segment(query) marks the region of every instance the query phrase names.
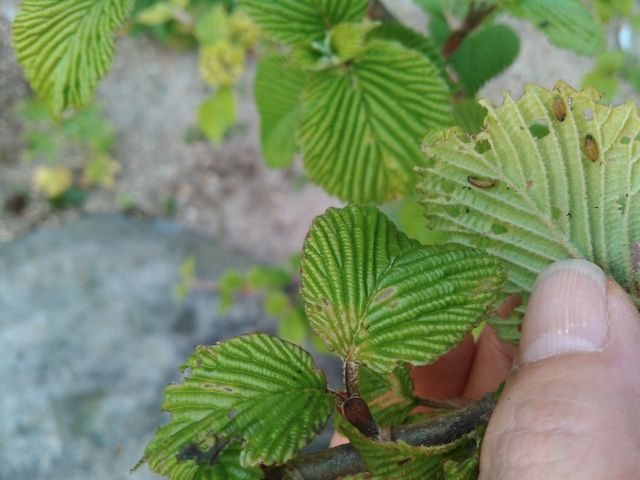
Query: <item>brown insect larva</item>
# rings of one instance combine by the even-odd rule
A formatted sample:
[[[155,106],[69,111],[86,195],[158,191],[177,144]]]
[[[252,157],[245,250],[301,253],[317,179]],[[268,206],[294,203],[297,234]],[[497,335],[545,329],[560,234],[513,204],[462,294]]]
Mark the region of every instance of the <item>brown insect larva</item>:
[[[566,114],[566,105],[564,101],[559,97],[554,97],[552,105],[552,109],[556,117],[560,122],[564,121]]]
[[[497,184],[497,180],[488,178],[483,178],[472,176],[468,176],[467,179],[470,184],[478,188],[485,189],[493,187]]]
[[[342,410],[345,418],[362,433],[367,436],[372,437],[376,436],[378,433],[378,428],[371,414],[368,406],[364,400],[358,397],[350,397],[342,403]]]
[[[584,143],[584,150],[588,158],[591,162],[595,162],[598,158],[599,154],[599,150],[596,141],[592,135],[588,134],[585,138]]]

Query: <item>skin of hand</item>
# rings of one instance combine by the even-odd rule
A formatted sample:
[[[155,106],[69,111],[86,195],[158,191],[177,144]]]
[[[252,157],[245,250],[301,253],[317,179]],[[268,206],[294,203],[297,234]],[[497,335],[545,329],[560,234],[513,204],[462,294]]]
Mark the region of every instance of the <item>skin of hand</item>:
[[[476,343],[469,336],[456,348],[430,366],[414,368],[412,372],[416,393],[427,398],[439,399],[464,398],[479,399],[484,393],[494,391],[506,379],[507,383],[489,424],[482,446],[480,480],[578,479],[582,480],[611,479],[640,479],[640,315],[628,295],[598,267],[584,260],[567,260],[553,264],[540,274],[529,300],[523,324],[519,349],[500,341],[492,328],[486,328]],[[517,299],[510,297],[500,309],[501,316],[506,316],[517,304]],[[345,443],[345,439],[335,435],[331,445]]]

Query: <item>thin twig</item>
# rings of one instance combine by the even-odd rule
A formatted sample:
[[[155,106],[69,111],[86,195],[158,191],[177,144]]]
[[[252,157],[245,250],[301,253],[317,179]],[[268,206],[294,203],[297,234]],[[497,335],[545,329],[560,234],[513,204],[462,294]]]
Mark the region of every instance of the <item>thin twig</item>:
[[[480,400],[464,408],[449,412],[421,423],[393,428],[391,432],[391,440],[396,441],[401,440],[411,445],[420,446],[433,446],[449,444],[464,435],[487,423],[495,406],[495,400],[493,395],[487,395]],[[300,456],[282,466],[268,468],[265,472],[265,480],[326,480],[367,471],[366,465],[354,448],[350,445],[342,445],[319,452]]]
[[[371,0],[369,4],[367,15],[370,19],[382,21],[387,22],[397,22],[397,19],[393,15],[386,7],[381,0]]]
[[[471,0],[468,12],[461,26],[450,34],[442,49],[443,56],[447,59],[458,49],[464,39],[490,15],[495,11],[495,5],[488,5],[484,0],[476,9],[476,4],[475,0]]]

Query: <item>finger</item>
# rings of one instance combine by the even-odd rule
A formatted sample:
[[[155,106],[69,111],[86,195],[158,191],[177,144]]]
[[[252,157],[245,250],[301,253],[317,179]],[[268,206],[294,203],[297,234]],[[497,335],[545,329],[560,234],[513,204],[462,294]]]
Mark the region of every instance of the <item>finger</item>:
[[[460,397],[464,389],[469,373],[474,354],[475,347],[472,335],[467,335],[459,345],[430,365],[419,367],[414,367],[411,372],[414,383],[414,391],[419,396],[435,399],[447,399]]]
[[[483,442],[480,479],[561,479],[640,478],[640,409],[638,401],[640,393],[640,316],[630,298],[596,266],[583,260],[571,260],[554,264],[542,273],[533,291],[523,325],[519,370],[508,382],[490,422]]]
[[[502,341],[498,337],[493,327],[487,326],[483,331],[476,346],[474,358],[468,380],[463,393],[464,398],[479,399],[483,394],[497,390],[501,383],[505,381],[511,370],[513,360],[516,350],[516,346]]]

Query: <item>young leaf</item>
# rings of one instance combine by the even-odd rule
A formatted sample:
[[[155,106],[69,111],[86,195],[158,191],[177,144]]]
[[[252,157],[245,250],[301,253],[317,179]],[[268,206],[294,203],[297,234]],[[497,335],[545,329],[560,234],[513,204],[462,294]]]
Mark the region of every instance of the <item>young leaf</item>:
[[[476,31],[464,39],[460,46],[450,58],[450,63],[458,74],[467,95],[473,97],[486,82],[506,69],[517,57],[519,50],[519,37],[509,26],[498,24],[487,26]]]
[[[640,170],[638,162],[640,155],[640,122],[635,105],[631,101],[614,108],[600,103],[598,93],[590,89],[580,92],[559,81],[553,91],[533,86],[527,88],[523,97],[516,102],[506,95],[502,107],[495,108],[488,102],[481,102],[488,110],[485,130],[472,138],[453,128],[425,150],[433,164],[421,171],[424,177],[420,185],[431,227],[450,234],[453,241],[463,244],[481,246],[508,263],[508,292],[529,293],[537,276],[549,263],[566,258],[584,258],[598,264],[633,296],[637,304],[640,291]],[[535,125],[543,125],[548,133],[540,138],[533,135],[530,128]]]
[[[13,24],[13,43],[18,61],[24,69],[27,79],[40,98],[46,102],[53,113],[57,114],[70,107],[78,107],[88,104],[93,98],[98,81],[110,68],[114,52],[114,34],[127,15],[132,0],[23,0],[20,4],[20,11]]]
[[[395,41],[407,48],[420,52],[432,62],[441,72],[443,78],[446,78],[445,69],[445,63],[440,51],[431,38],[425,36],[399,23],[391,22],[387,22],[382,24],[370,33],[370,38],[391,41]]]
[[[581,54],[590,55],[599,53],[605,46],[604,34],[602,26],[579,0],[513,0],[504,3],[505,10],[513,15],[529,21],[539,29],[544,32],[552,43],[562,48],[569,49]]]
[[[304,114],[298,137],[307,171],[310,177],[330,193],[344,199],[361,202],[380,202],[407,192],[415,182],[414,167],[423,161],[416,146],[427,131],[451,124],[448,87],[440,77],[437,69],[426,57],[395,42],[372,40],[360,57],[349,65],[316,72],[309,80],[303,96]]]
[[[454,245],[422,246],[404,235],[376,208],[351,205],[341,209],[331,208],[324,214],[316,218],[305,242],[302,260],[302,282],[301,293],[311,326],[324,341],[328,348],[346,360],[361,363],[380,373],[390,372],[400,362],[423,364],[432,362],[451,348],[484,316],[504,281],[504,274],[498,261],[479,250]]]
[[[301,116],[301,102],[300,98],[306,81],[306,73],[290,65],[290,61],[284,55],[275,55],[261,59],[256,76],[255,87],[255,96],[261,122],[261,140],[263,157],[268,166],[275,168],[284,168],[291,164],[297,150],[295,135]]]
[[[380,425],[388,425],[392,426],[402,424],[417,404],[413,391],[413,382],[408,368],[403,365],[398,367],[389,373],[382,374],[365,367],[359,367],[359,386],[362,397],[367,403],[376,422]]]
[[[200,128],[213,143],[219,143],[222,139],[229,128],[235,124],[236,120],[236,106],[234,94],[232,89],[228,87],[224,87],[219,89],[216,93],[200,104],[197,114],[198,122]]]
[[[369,0],[240,0],[240,5],[264,31],[276,40],[292,44],[324,39],[325,33],[332,27],[344,22],[351,22],[361,20],[365,13]]]
[[[173,414],[172,423],[160,429],[147,447],[144,458],[155,472],[165,475],[180,467],[181,462],[205,459],[208,466],[215,462],[221,447],[230,442],[242,441],[238,465],[244,467],[285,462],[298,452],[324,425],[333,409],[333,398],[327,393],[325,375],[317,369],[310,355],[297,346],[269,335],[253,334],[234,338],[211,347],[198,347],[193,356],[182,366],[191,370],[183,384],[167,386],[163,409]]]

